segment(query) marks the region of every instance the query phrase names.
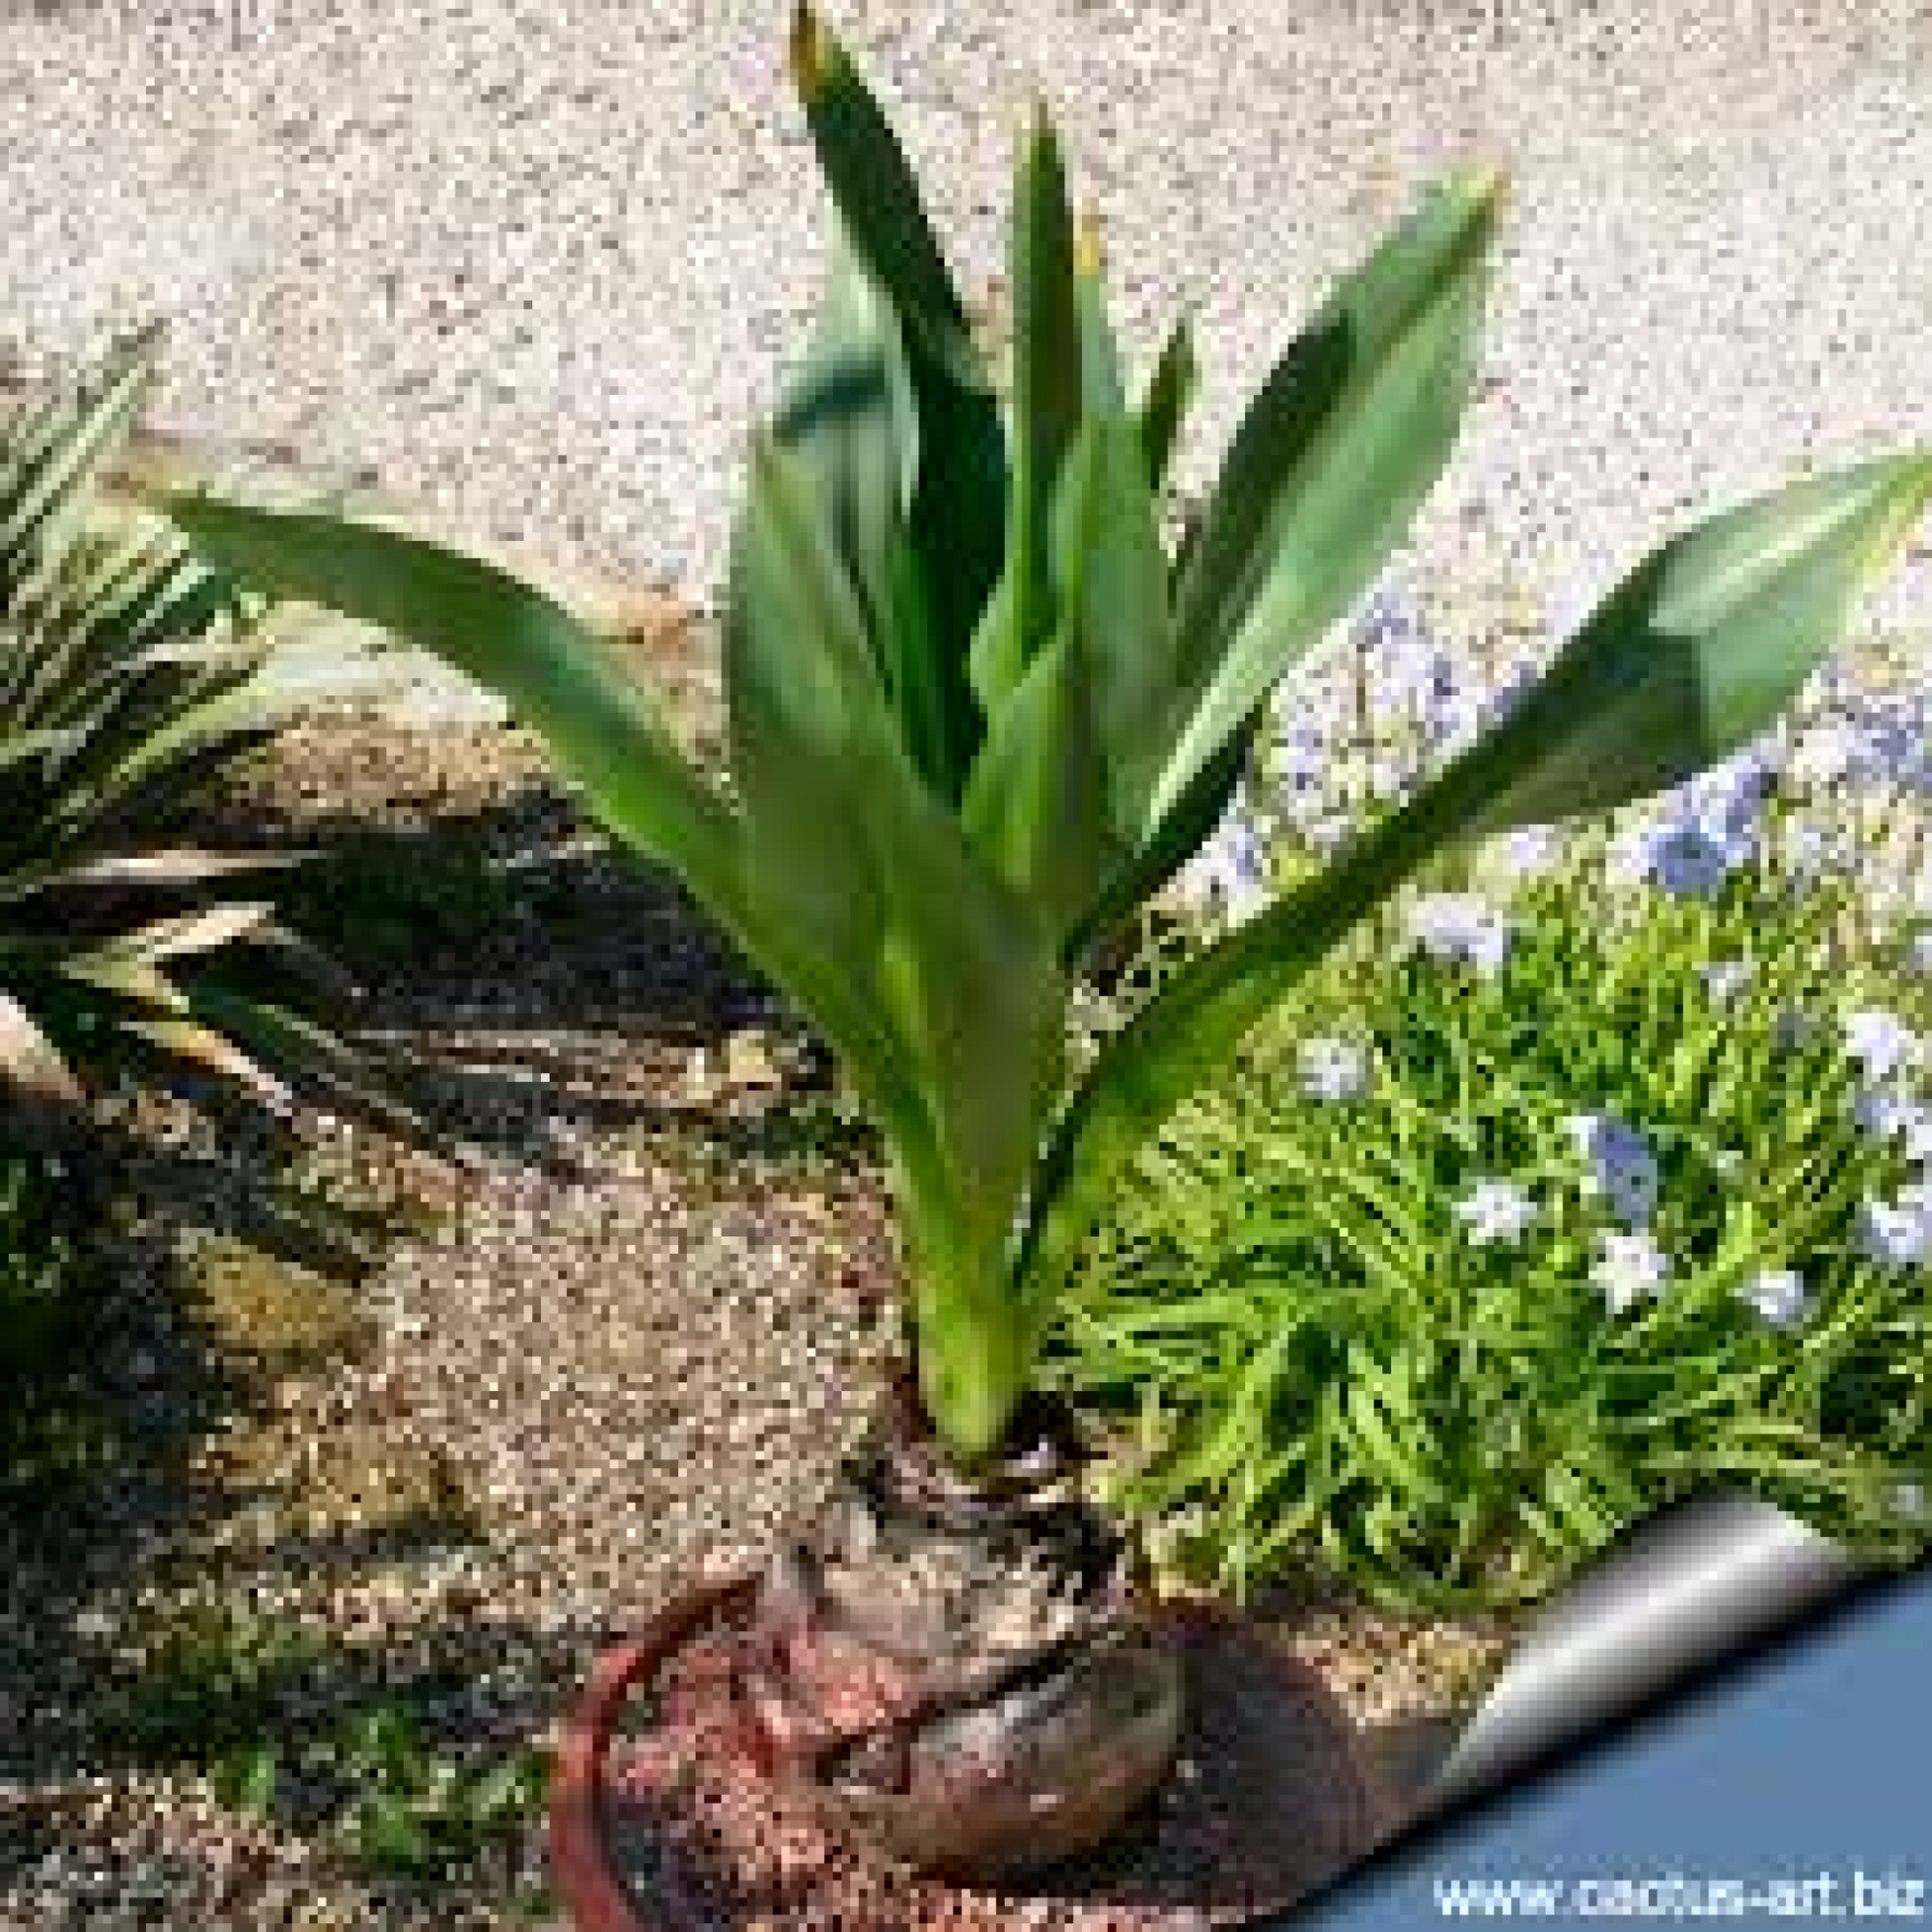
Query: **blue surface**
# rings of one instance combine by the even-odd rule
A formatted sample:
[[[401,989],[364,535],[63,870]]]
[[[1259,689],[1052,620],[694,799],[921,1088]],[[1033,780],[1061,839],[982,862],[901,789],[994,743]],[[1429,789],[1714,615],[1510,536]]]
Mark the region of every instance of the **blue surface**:
[[[1932,1574],[1923,1571],[1869,1589],[1816,1626],[1598,1745],[1570,1767],[1533,1780],[1355,1876],[1291,1921],[1299,1926],[1356,1932],[1508,1919],[1549,1924],[1841,1922],[1889,1926],[1932,1923]],[[1443,1909],[1449,1889],[1553,1879],[1565,1882],[1550,1911],[1519,1889],[1514,1912]]]

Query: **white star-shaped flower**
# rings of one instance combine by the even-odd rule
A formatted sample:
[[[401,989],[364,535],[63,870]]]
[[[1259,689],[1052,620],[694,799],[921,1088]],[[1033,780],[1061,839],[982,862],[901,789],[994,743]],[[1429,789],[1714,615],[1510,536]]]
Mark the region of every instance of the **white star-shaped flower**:
[[[1539,1211],[1533,1199],[1519,1186],[1507,1180],[1487,1178],[1474,1181],[1467,1195],[1455,1203],[1453,1212],[1466,1226],[1469,1240],[1476,1245],[1518,1241],[1538,1217]]]
[[[1846,1015],[1843,1026],[1847,1056],[1858,1063],[1867,1082],[1880,1085],[1917,1062],[1922,1055],[1922,1041],[1897,1016],[1883,1009],[1865,1009]]]
[[[1702,976],[1709,996],[1715,1005],[1727,1006],[1741,993],[1752,977],[1753,969],[1750,961],[1740,959],[1713,963],[1702,970]]]
[[[1862,1246],[1868,1257],[1894,1269],[1923,1264],[1932,1253],[1932,1214],[1923,1195],[1909,1189],[1896,1203],[1868,1197],[1862,1205],[1859,1228]]]
[[[1604,1233],[1598,1235],[1599,1255],[1590,1272],[1590,1281],[1602,1294],[1610,1313],[1619,1314],[1642,1299],[1654,1299],[1671,1274],[1670,1260],[1647,1233]]]
[[[1766,1269],[1736,1288],[1737,1296],[1755,1309],[1765,1321],[1780,1328],[1789,1328],[1801,1321],[1810,1309],[1810,1294],[1801,1274],[1791,1269]]]
[[[1319,1035],[1304,1041],[1300,1052],[1303,1090],[1311,1097],[1331,1104],[1357,1099],[1366,1091],[1369,1080],[1368,1056],[1361,1043],[1336,1035]]]
[[[1418,898],[1410,909],[1408,923],[1414,941],[1433,958],[1447,964],[1467,964],[1483,977],[1494,977],[1506,962],[1511,936],[1510,922],[1479,897],[1461,894],[1430,894]]]

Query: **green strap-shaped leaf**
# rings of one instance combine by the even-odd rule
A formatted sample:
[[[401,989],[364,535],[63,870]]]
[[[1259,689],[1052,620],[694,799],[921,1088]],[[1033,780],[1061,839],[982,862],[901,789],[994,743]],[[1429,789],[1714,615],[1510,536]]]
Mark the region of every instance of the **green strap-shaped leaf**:
[[[890,1035],[906,1096],[884,1120],[900,1168],[908,1225],[919,1252],[917,1321],[936,1344],[920,1358],[937,1379],[926,1391],[947,1438],[972,1450],[989,1446],[1019,1393],[1018,1324],[1004,1251],[1060,1072],[1062,987],[1048,937],[1034,911],[977,859],[953,815],[916,776],[897,738],[867,653],[859,611],[793,458],[761,438],[755,447],[751,494],[734,549],[728,658],[735,766],[746,804],[749,890],[771,923],[802,934]]]
[[[1122,861],[1072,936],[1069,951],[1075,958],[1106,937],[1166,886],[1209,838],[1228,809],[1243,774],[1248,770],[1256,738],[1267,714],[1265,704],[1228,740],[1158,826],[1154,835]]]
[[[733,776],[744,806],[747,873],[751,892],[772,917],[809,936],[815,948],[861,983],[873,976],[870,957],[888,915],[870,825],[874,814],[887,808],[881,785],[897,792],[902,758],[852,582],[840,568],[824,519],[816,513],[805,469],[762,436],[755,438],[749,497],[734,540],[725,641]]]
[[[270,871],[286,870],[312,862],[318,856],[317,849],[279,849],[226,852],[178,846],[141,854],[106,854],[78,861],[37,876],[9,872],[0,879],[0,906],[44,890],[76,891],[99,890],[121,896],[131,890],[167,891]]]
[[[1238,428],[1176,594],[1177,651],[1186,695],[1174,711],[1173,751],[1152,795],[1150,833],[1291,664],[1311,646],[1371,579],[1447,461],[1470,385],[1481,303],[1483,254],[1495,221],[1496,179],[1478,174],[1442,185],[1335,292],[1276,367]]]
[[[1129,416],[1087,417],[1055,497],[1052,533],[1054,591],[1062,621],[1053,643],[998,715],[967,791],[966,820],[975,841],[1016,888],[1041,906],[1058,943],[1082,928],[1105,886],[1136,850],[1147,784],[1158,763],[1161,725],[1173,674],[1173,646],[1166,600],[1166,572],[1136,425]]]
[[[1458,840],[1559,814],[1609,809],[1688,776],[1761,734],[1841,635],[1857,589],[1893,556],[1932,493],[1932,455],[1910,455],[1788,487],[1692,530],[1643,563],[1602,606],[1508,719],[1324,872],[1259,914],[1192,962],[1111,1042],[1091,1071],[1055,1135],[1019,1262],[1030,1306],[1042,1312],[1065,1277],[1124,1166],[1177,1104],[1227,1060],[1244,1035],[1337,939],[1430,857]]]
[[[844,49],[808,4],[801,0],[794,10],[789,49],[792,77],[806,114],[817,157],[854,248],[894,303],[912,342],[962,389],[985,391],[987,386],[962,301],[925,208],[909,164],[885,115]]]
[[[944,701],[946,779],[941,795],[957,800],[981,739],[984,720],[970,682],[970,657],[976,629],[1002,576],[1007,476],[1004,434],[993,398],[961,390],[933,373],[930,363],[915,352],[910,358],[918,404],[922,456],[911,517],[911,537],[924,597],[916,608],[929,626],[928,654]]]
[[[1098,216],[1090,208],[1082,218],[1074,248],[1074,284],[1079,333],[1083,414],[1121,415],[1129,409],[1124,359],[1107,314],[1102,240]],[[1164,344],[1136,413],[1145,456],[1150,486],[1158,499],[1178,441],[1180,429],[1199,380],[1188,319],[1180,319]]]
[[[1137,428],[1130,416],[1090,417],[1055,508],[1054,555],[1068,624],[1077,625],[1090,669],[1099,739],[1106,760],[1108,822],[1122,853],[1135,849],[1147,816],[1148,794],[1165,748],[1164,721],[1173,688],[1175,643],[1168,602],[1166,563]]]
[[[584,788],[603,820],[634,847],[673,866],[705,901],[727,918],[738,899],[736,828],[728,805],[690,769],[665,732],[648,697],[605,642],[555,601],[491,564],[396,531],[319,513],[266,510],[201,493],[164,497],[164,508],[193,543],[242,579],[277,596],[316,604],[414,640],[507,700],[519,719],[543,736],[565,774]]]
[[[893,621],[893,546],[902,536],[911,500],[917,458],[915,402],[893,308],[857,260],[842,235],[834,233],[815,335],[806,361],[786,391],[772,428],[778,442],[798,456],[812,479],[824,516],[858,596],[876,651]]]
[[[934,685],[944,693],[945,749],[944,797],[957,799],[979,740],[979,714],[967,671],[972,639],[1001,573],[1005,547],[1008,491],[1006,447],[999,407],[971,337],[967,314],[925,212],[910,167],[887,120],[843,49],[802,0],[794,12],[790,63],[818,159],[852,248],[898,315],[917,409],[919,460],[910,523]]]
[[[581,787],[595,816],[632,849],[671,867],[756,963],[797,999],[850,1066],[855,1082],[884,1122],[914,1138],[918,1107],[892,1041],[866,1000],[804,936],[765,915],[747,889],[741,824],[728,803],[687,766],[659,723],[654,704],[603,641],[553,600],[492,565],[399,533],[323,514],[271,511],[198,494],[168,497],[166,506],[191,540],[240,578],[283,597],[314,603],[408,637],[504,697],[519,719],[543,737],[561,774]]]
[[[274,905],[263,901],[229,901],[152,920],[101,940],[86,956],[151,964],[173,960],[225,947],[271,923],[274,915]]]
[[[1604,809],[1686,778],[1769,726],[1835,638],[1852,596],[1874,567],[1892,554],[1926,501],[1932,463],[1912,457],[1880,460],[1779,489],[1702,524],[1664,545],[1607,598],[1518,705],[1445,776],[1446,798],[1478,800],[1461,835],[1478,835]]]
[[[1032,1158],[1031,1127],[1044,1102],[1043,1037],[1057,1029],[1057,978],[1038,920],[975,856],[951,813],[915,779],[866,654],[858,612],[791,458],[761,438],[755,447],[751,496],[735,548],[727,645],[735,773],[745,802],[748,875],[756,902],[812,933],[858,988],[868,989],[918,1068],[946,1161],[971,1195],[997,1214],[1010,1213]]]
[[[896,535],[890,552],[893,619],[882,656],[888,694],[897,716],[902,738],[913,764],[940,798],[955,799],[980,738],[980,727],[962,669],[961,654],[940,644],[926,575],[910,532],[902,527]]]
[[[788,391],[773,427],[779,441],[802,458],[812,478],[820,506],[861,605],[876,663],[915,765],[941,795],[949,795],[964,747],[957,743],[955,678],[935,649],[924,579],[907,527],[917,468],[918,426],[912,382],[895,311],[840,234],[834,239],[816,337],[807,361]]]
[[[19,427],[9,426],[5,462],[0,467],[0,595],[11,595],[37,558],[40,541],[108,452],[125,436],[152,381],[161,340],[160,326],[153,324],[118,343],[89,393],[77,405],[56,396]]]
[[[1173,328],[1163,346],[1140,407],[1139,419],[1151,485],[1158,494],[1165,483],[1186,413],[1199,382],[1189,321],[1183,317]]]
[[[25,1007],[0,986],[0,1116],[24,1100],[30,1108],[57,1116],[78,1114],[83,1104],[83,1095],[68,1063]]]
[[[998,716],[975,764],[961,811],[966,830],[987,863],[1038,911],[1057,936],[1073,931],[1120,852],[1108,823],[1105,758],[1094,713],[1094,696],[1082,629],[1069,623],[1035,658]]]
[[[980,625],[973,642],[972,681],[984,711],[993,716],[1026,674],[1028,665],[1054,625],[1048,550],[1055,484],[1080,418],[1083,379],[1080,324],[1076,311],[1072,222],[1058,146],[1042,108],[1035,107],[1017,166],[1010,253],[1010,281],[1014,300],[1011,492],[1005,553],[1006,581],[997,623]]]
[[[120,1031],[144,1040],[173,1057],[191,1061],[252,1090],[258,1097],[277,1105],[290,1099],[290,1088],[222,1034],[194,1020],[179,1018],[121,1018],[115,1023]]]
[[[1097,215],[1089,208],[1083,215],[1076,238],[1074,254],[1074,285],[1080,344],[1082,413],[1087,416],[1124,414],[1128,407],[1124,360],[1107,313],[1102,242]]]

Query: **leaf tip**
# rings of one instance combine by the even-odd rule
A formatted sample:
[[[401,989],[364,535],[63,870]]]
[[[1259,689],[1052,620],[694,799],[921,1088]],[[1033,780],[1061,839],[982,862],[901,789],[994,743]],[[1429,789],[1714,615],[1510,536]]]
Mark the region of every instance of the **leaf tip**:
[[[808,107],[814,104],[824,92],[838,51],[836,42],[820,20],[808,0],[795,0],[788,42],[788,65],[795,88]]]
[[[205,487],[199,483],[184,486],[165,483],[150,483],[139,490],[140,499],[157,512],[172,519],[192,515],[209,499]]]
[[[212,537],[207,528],[204,513],[211,501],[205,489],[197,485],[185,487],[163,484],[145,484],[136,493],[137,499],[145,509],[168,524],[204,562],[214,562]]]
[[[1507,203],[1510,183],[1506,171],[1498,165],[1485,163],[1462,170],[1456,179],[1458,189],[1462,197],[1473,209],[1492,215],[1500,212]]]
[[[1090,199],[1082,205],[1076,231],[1074,249],[1074,266],[1076,274],[1090,278],[1098,278],[1104,270],[1104,253],[1102,225],[1097,204]]]
[[[165,347],[168,335],[168,323],[165,317],[157,315],[125,333],[114,345],[114,352],[123,364],[137,366],[144,377],[152,372]]]
[[[1887,494],[1891,511],[1874,534],[1867,556],[1873,568],[1882,566],[1902,547],[1932,501],[1932,451],[1921,451],[1897,460]]]
[[[778,435],[773,425],[759,423],[753,426],[748,438],[748,462],[754,477],[761,479],[777,468]]]

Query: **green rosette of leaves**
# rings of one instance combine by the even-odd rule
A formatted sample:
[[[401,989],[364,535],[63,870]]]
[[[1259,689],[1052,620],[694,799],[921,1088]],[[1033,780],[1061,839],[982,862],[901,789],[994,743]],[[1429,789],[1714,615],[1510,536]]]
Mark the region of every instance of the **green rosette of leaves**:
[[[120,343],[82,387],[11,409],[0,423],[0,1131],[69,1132],[82,1118],[89,1081],[138,1056],[192,1063],[275,1101],[297,1071],[356,1084],[356,1057],[311,1016],[311,995],[342,977],[279,921],[265,883],[301,856],[287,852],[213,851],[181,842],[177,821],[195,790],[268,739],[293,709],[296,693],[275,653],[268,612],[193,551],[163,518],[111,491],[101,479],[127,439],[153,375],[161,339],[152,329]]]
[[[835,1050],[890,1149],[903,1230],[920,1381],[933,1424],[962,1462],[993,1452],[1034,1376],[1040,1333],[1127,1162],[1343,933],[1439,850],[1512,827],[1601,811],[1683,779],[1764,729],[1840,634],[1857,592],[1897,550],[1932,489],[1932,455],[1907,451],[1787,486],[1677,535],[1631,571],[1503,723],[1330,866],[1195,958],[1077,1074],[1063,1055],[1071,982],[1215,826],[1268,699],[1370,583],[1445,465],[1473,386],[1488,258],[1504,200],[1495,174],[1461,173],[1433,188],[1294,336],[1240,422],[1202,515],[1173,552],[1163,542],[1160,499],[1193,379],[1184,326],[1136,393],[1107,319],[1098,250],[1072,219],[1060,149],[1042,112],[1020,137],[1011,237],[1012,366],[995,379],[900,148],[846,52],[803,6],[794,20],[790,64],[835,216],[819,328],[773,421],[755,433],[732,552],[725,637],[733,784],[728,795],[680,759],[651,699],[599,637],[548,598],[489,564],[372,524],[181,494],[165,507],[196,545],[242,582],[402,632],[504,696],[620,841],[670,869]]]

